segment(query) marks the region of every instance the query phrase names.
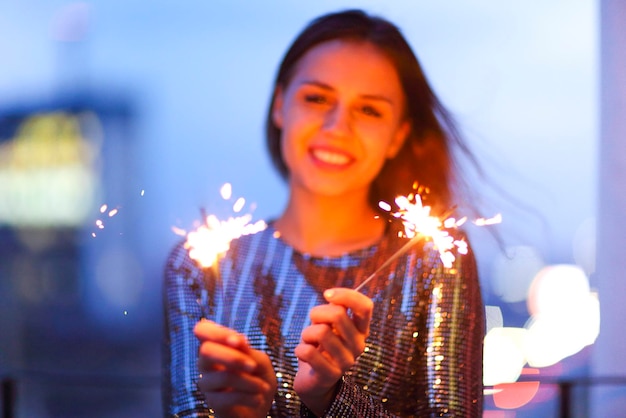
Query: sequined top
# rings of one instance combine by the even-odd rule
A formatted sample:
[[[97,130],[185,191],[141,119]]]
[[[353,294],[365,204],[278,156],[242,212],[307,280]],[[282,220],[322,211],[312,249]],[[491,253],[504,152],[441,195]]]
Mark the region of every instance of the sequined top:
[[[267,230],[232,241],[230,249],[219,264],[219,276],[212,269],[200,269],[181,244],[175,247],[167,261],[164,286],[165,338],[164,351],[163,398],[165,415],[171,417],[208,417],[213,416],[197,387],[197,356],[199,344],[192,331],[196,322],[205,317],[244,333],[254,348],[265,351],[271,359],[278,381],[278,387],[269,417],[315,416],[300,402],[292,384],[298,366],[294,351],[304,327],[308,325],[308,313],[314,306],[325,303],[321,293],[326,289],[334,286],[355,287],[405,243],[391,228],[384,238],[375,245],[337,257],[314,257],[299,252],[281,240],[270,224]],[[431,243],[420,242],[370,281],[363,290],[375,303],[365,351],[342,380],[336,397],[324,416],[331,417],[480,417],[482,413],[482,347],[484,332],[484,314],[475,262],[472,253],[458,256],[452,268],[445,268]]]

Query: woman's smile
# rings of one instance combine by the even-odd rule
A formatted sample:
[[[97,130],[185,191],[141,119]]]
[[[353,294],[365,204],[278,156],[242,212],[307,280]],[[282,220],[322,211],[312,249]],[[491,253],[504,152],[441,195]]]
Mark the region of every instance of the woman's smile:
[[[346,168],[354,161],[354,157],[342,150],[333,147],[323,146],[312,146],[309,150],[313,163],[321,168],[334,169],[342,169]]]

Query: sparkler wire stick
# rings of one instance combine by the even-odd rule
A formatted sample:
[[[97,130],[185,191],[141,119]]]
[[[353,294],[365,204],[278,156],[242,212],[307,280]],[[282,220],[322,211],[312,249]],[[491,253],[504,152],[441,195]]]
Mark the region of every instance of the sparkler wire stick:
[[[382,264],[369,276],[360,284],[353,290],[359,291],[379,273],[401,255],[404,253],[420,239],[423,237],[421,235],[417,235],[412,238],[406,243],[398,250],[388,259]]]
[[[429,236],[418,232],[414,236],[381,265],[362,282],[358,286],[353,289],[356,291],[360,291],[368,283],[379,273],[385,268],[392,262],[407,251],[422,238],[426,238]],[[443,219],[446,219],[449,215],[453,213],[456,208],[456,205],[444,213]]]

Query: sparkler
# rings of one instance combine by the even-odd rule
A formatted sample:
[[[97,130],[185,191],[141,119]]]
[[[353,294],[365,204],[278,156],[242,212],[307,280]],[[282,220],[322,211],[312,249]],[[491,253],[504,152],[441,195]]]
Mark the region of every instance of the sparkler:
[[[412,193],[407,196],[399,196],[394,200],[399,210],[391,214],[402,221],[404,230],[400,235],[410,239],[360,284],[354,289],[359,291],[379,273],[396,259],[407,251],[417,242],[422,239],[432,241],[434,247],[439,253],[441,261],[446,268],[451,268],[456,257],[455,253],[461,254],[467,254],[469,245],[463,240],[455,239],[448,230],[459,227],[467,221],[467,217],[456,219],[448,216],[452,211],[448,212],[441,217],[431,215],[431,207],[423,205],[420,193]],[[203,268],[215,268],[217,259],[230,248],[230,242],[241,236],[256,233],[266,228],[267,224],[263,221],[251,222],[252,216],[248,214],[242,216],[230,217],[224,221],[219,219],[214,215],[207,215],[203,213],[204,224],[195,230],[188,233],[178,228],[172,228],[179,235],[188,237],[183,247],[189,251],[189,255]],[[502,221],[499,213],[491,219],[479,218],[472,222],[479,226],[492,225]],[[229,200],[232,195],[232,186],[227,183],[222,186],[220,193],[225,200]],[[233,210],[236,214],[241,211],[245,205],[245,199],[239,197],[233,205]],[[391,206],[385,202],[378,203],[382,209],[391,212]],[[418,192],[424,190],[420,188]]]
[[[221,254],[225,253],[230,247],[231,241],[241,236],[256,233],[266,228],[267,224],[261,220],[251,224],[252,217],[251,213],[240,216],[232,216],[225,220],[219,220],[214,214],[206,215],[203,210],[203,218],[204,223],[197,229],[188,233],[177,228],[173,228],[174,232],[179,235],[186,235],[187,239],[184,246],[189,252],[189,256],[194,260],[203,268],[210,268],[216,266],[216,262]],[[220,190],[220,194],[224,200],[229,200],[232,195],[232,187],[229,183],[225,183]],[[238,198],[233,205],[233,211],[238,214],[245,206],[245,198]]]
[[[438,250],[442,263],[446,268],[450,268],[456,258],[454,250],[460,254],[467,254],[468,250],[467,243],[463,240],[457,240],[449,233],[447,229],[457,228],[467,222],[467,217],[463,217],[458,220],[452,217],[448,217],[451,211],[444,214],[442,218],[431,215],[431,206],[423,206],[421,196],[417,193],[412,193],[407,196],[399,196],[394,200],[400,211],[391,214],[395,217],[401,219],[404,226],[404,232],[400,234],[410,239],[407,242],[353,290],[359,291],[379,273],[392,262],[407,251],[418,241],[422,239],[432,240],[434,247]],[[501,222],[501,215],[499,214],[489,219],[479,218],[473,223],[480,226],[495,224]],[[391,211],[391,206],[385,202],[380,202],[379,206],[384,210]]]

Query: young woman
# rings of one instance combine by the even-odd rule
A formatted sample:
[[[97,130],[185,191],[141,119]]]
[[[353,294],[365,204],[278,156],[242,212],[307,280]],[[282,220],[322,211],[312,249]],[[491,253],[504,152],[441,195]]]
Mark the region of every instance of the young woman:
[[[457,256],[453,267],[444,267],[435,247],[422,240],[386,268],[359,292],[352,290],[407,241],[397,236],[401,227],[377,208],[380,200],[392,203],[397,195],[410,193],[415,182],[430,190],[423,198],[440,215],[454,206],[453,146],[464,149],[448,116],[432,92],[416,58],[398,29],[386,20],[353,10],[323,16],[311,22],[291,45],[279,69],[267,119],[267,144],[274,163],[289,185],[289,198],[284,212],[263,231],[234,240],[215,270],[201,269],[180,244],[168,259],[165,277],[166,342],[165,347],[164,404],[167,416],[267,417],[300,416],[354,417],[415,416],[482,416],[482,353],[484,314],[473,253]]]

